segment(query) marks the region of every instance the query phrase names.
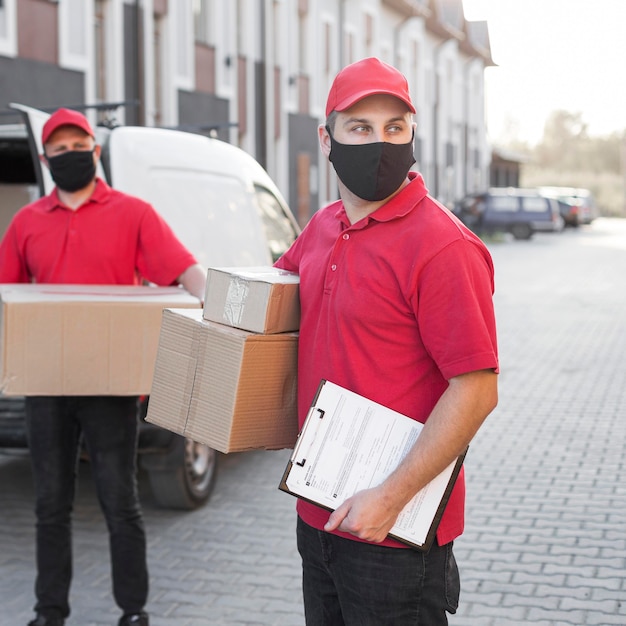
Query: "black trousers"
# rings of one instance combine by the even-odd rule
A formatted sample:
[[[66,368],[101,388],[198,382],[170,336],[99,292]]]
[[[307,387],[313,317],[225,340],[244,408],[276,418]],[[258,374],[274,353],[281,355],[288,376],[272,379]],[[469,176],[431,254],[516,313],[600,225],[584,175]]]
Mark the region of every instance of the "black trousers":
[[[297,526],[297,546],[302,559],[304,604],[306,624],[312,626],[444,626],[448,624],[447,613],[456,613],[460,591],[459,573],[450,543],[443,546],[433,545],[428,552],[388,547],[351,540],[313,529],[298,517]]]
[[[34,477],[35,491],[37,577],[35,587],[37,602],[34,610],[45,615],[66,617],[70,614],[69,593],[72,575],[72,551],[71,522],[79,456],[82,437],[88,451],[99,502],[108,527],[114,598],[124,613],[141,612],[147,600],[148,584],[145,534],[136,481],[137,424],[137,397],[28,397],[26,403],[26,423]]]

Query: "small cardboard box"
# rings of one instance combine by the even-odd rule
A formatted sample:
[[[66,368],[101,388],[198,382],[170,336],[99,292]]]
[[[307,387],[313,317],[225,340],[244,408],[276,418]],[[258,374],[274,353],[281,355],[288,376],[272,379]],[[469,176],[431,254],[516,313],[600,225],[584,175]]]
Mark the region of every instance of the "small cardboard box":
[[[163,313],[157,360],[146,420],[225,453],[257,449],[280,449],[293,447],[298,434],[297,405],[297,333],[265,335],[253,333],[203,319],[201,311],[166,309]]]
[[[297,274],[269,266],[243,267],[208,268],[203,316],[207,320],[258,333],[269,334],[298,331],[300,316],[299,291],[299,278]]]
[[[159,337],[162,310],[167,307],[194,307],[201,312],[199,300],[178,287],[5,284],[0,286],[0,390],[6,395],[139,395],[150,392]]]

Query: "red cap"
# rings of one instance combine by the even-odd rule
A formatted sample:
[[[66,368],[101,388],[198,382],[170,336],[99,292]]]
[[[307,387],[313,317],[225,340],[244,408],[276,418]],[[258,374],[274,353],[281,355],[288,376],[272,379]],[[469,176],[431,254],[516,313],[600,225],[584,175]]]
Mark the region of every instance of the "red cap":
[[[44,124],[42,132],[42,143],[46,144],[52,133],[62,126],[68,125],[75,126],[81,129],[89,135],[95,138],[94,132],[89,122],[85,116],[77,111],[64,108],[60,108],[52,114]]]
[[[344,111],[362,99],[371,95],[384,94],[393,96],[404,102],[412,113],[416,112],[411,100],[407,81],[403,74],[393,67],[376,58],[372,57],[363,59],[347,66],[338,73],[333,82],[328,96],[326,108],[326,117],[334,110]]]

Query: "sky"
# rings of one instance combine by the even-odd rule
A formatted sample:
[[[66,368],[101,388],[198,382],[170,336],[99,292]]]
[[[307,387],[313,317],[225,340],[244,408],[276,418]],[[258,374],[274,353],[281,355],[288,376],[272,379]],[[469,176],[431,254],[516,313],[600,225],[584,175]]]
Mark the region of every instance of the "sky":
[[[580,113],[590,135],[603,136],[626,129],[626,0],[463,0],[466,19],[487,19],[493,60],[498,66],[485,69],[486,101],[485,105],[489,138],[496,144],[517,140],[535,144],[541,139],[545,123],[552,111],[559,110]]]

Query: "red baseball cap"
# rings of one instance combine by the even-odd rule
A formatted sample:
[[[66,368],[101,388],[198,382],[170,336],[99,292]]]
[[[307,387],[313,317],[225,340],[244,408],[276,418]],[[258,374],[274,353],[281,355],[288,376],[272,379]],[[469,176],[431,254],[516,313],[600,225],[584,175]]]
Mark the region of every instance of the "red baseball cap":
[[[371,95],[384,94],[393,96],[404,102],[412,113],[416,112],[410,97],[408,83],[404,75],[395,68],[381,61],[377,58],[369,57],[351,64],[342,69],[335,78],[329,92],[326,107],[326,117],[334,110],[344,111],[362,99]]]
[[[44,124],[42,132],[42,143],[46,144],[52,133],[56,131],[59,127],[68,125],[75,126],[79,128],[89,135],[95,138],[94,132],[87,118],[81,113],[77,111],[64,108],[60,108],[52,114]]]

